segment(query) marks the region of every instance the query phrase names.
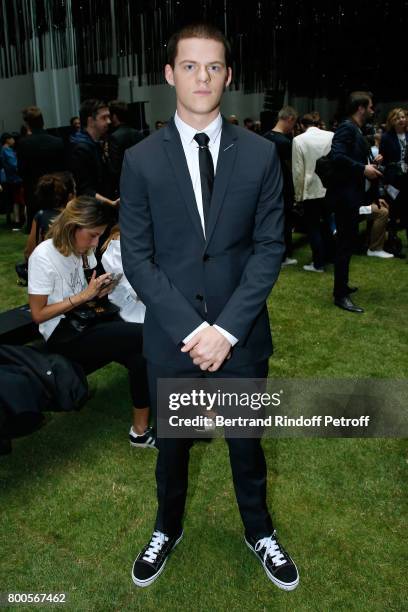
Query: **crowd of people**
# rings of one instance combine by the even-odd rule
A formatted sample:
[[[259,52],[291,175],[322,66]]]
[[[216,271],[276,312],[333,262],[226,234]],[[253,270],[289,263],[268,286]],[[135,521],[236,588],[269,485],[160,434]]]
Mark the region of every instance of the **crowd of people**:
[[[24,254],[28,267],[30,303],[33,317],[45,339],[53,349],[80,361],[87,372],[115,359],[128,366],[133,407],[133,423],[129,433],[130,443],[137,446],[154,446],[154,435],[149,425],[149,412],[142,352],[142,330],[145,308],[123,273],[119,239],[118,210],[120,202],[120,175],[125,151],[142,140],[142,135],[128,124],[127,103],[116,101],[109,103],[92,99],[83,101],[78,117],[71,118],[69,138],[64,140],[46,132],[40,108],[32,107],[23,110],[25,134],[5,133],[1,136],[1,160],[3,208],[12,229],[25,227],[29,233]],[[328,264],[334,263],[334,304],[350,312],[364,312],[350,297],[358,288],[349,284],[349,263],[357,242],[360,221],[367,220],[366,256],[387,259],[402,255],[397,231],[404,229],[408,232],[407,210],[408,206],[407,142],[408,112],[400,107],[391,110],[384,125],[371,124],[374,113],[371,92],[354,92],[350,98],[347,119],[328,131],[317,110],[300,116],[292,106],[285,106],[279,112],[274,127],[262,135],[276,146],[282,170],[284,211],[284,251],[281,267],[295,265],[293,232],[299,222],[309,238],[312,260],[302,268],[307,272],[324,273]],[[119,309],[112,317],[85,331],[77,339],[69,312],[80,305],[107,296]],[[332,178],[327,184],[316,172],[316,163],[326,157],[332,165]],[[261,122],[246,118],[242,124],[245,129],[261,135]],[[230,115],[228,122],[239,126],[237,115]],[[90,353],[78,348],[83,342],[92,348]],[[165,127],[167,122],[157,120],[156,131]],[[136,364],[126,353],[132,349]],[[95,270],[93,276],[86,276],[87,269]],[[85,232],[86,238],[82,245],[80,235]]]
[[[50,350],[80,364],[86,374],[114,360],[128,369],[133,415],[128,441],[136,447],[158,447],[157,477],[159,506],[153,537],[136,559],[131,575],[138,586],[148,586],[158,577],[171,550],[183,538],[182,518],[187,491],[189,441],[157,439],[150,423],[150,409],[155,403],[158,379],[191,376],[203,372],[230,378],[266,378],[272,342],[265,301],[282,267],[297,264],[293,234],[296,216],[302,220],[310,242],[312,260],[303,271],[324,274],[327,264],[334,262],[334,305],[349,312],[363,313],[350,297],[358,289],[349,283],[349,267],[362,219],[368,220],[367,256],[391,260],[396,253],[387,250],[386,238],[404,228],[407,233],[407,111],[397,107],[389,113],[384,132],[369,123],[374,114],[372,93],[360,91],[350,94],[347,118],[329,131],[316,110],[300,116],[290,105],[280,109],[275,126],[264,134],[260,122],[247,117],[241,130],[235,114],[224,122],[218,110],[223,92],[231,81],[230,47],[221,33],[206,26],[193,26],[172,37],[168,47],[167,82],[176,88],[177,111],[169,123],[156,121],[156,135],[147,140],[128,124],[126,103],[86,99],[71,122],[69,138],[64,140],[45,131],[41,109],[32,106],[23,111],[26,136],[4,133],[1,138],[2,189],[8,221],[18,229],[25,223],[28,234],[25,256],[28,261],[28,291],[31,314]],[[296,566],[279,542],[266,506],[266,467],[259,439],[227,438],[237,499],[245,529],[245,542],[259,558],[269,578],[282,589],[292,590],[300,583]],[[147,310],[134,288],[141,285]],[[188,87],[192,81],[196,87],[191,98]]]

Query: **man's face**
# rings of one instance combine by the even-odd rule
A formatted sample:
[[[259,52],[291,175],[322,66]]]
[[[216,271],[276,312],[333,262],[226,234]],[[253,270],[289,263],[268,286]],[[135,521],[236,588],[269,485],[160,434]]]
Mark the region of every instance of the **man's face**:
[[[231,69],[226,67],[224,45],[220,42],[212,39],[191,38],[179,40],[174,68],[167,64],[165,68],[165,76],[168,83],[176,87],[177,109],[179,116],[188,123],[193,117],[200,118],[208,116],[209,122],[217,114],[224,89],[231,82]]]
[[[365,114],[364,119],[365,121],[369,121],[374,115],[375,112],[373,103],[371,99],[370,99],[367,107],[365,110]]]
[[[95,118],[92,117],[88,118],[88,125],[94,130],[96,134],[99,138],[103,138],[108,132],[109,126],[111,122],[109,108],[105,107],[98,110]]]

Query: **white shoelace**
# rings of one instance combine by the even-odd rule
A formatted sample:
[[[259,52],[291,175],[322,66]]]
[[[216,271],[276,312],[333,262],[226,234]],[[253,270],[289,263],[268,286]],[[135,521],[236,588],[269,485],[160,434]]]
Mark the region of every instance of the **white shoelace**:
[[[143,560],[153,563],[155,562],[158,554],[163,546],[169,539],[165,534],[159,531],[154,531],[150,544],[143,557]]]
[[[265,552],[264,554],[263,561],[266,562],[268,556],[271,557],[272,561],[275,566],[280,566],[286,563],[286,560],[275,538],[275,531],[271,536],[258,540],[255,547],[255,551],[257,552],[263,548],[265,548]]]

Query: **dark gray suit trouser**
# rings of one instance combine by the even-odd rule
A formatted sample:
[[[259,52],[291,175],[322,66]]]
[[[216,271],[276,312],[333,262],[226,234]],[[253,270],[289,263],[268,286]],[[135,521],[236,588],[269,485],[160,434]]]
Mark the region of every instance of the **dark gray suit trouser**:
[[[240,513],[245,529],[246,534],[259,539],[270,535],[273,530],[272,521],[266,505],[266,464],[260,438],[228,438],[227,442],[235,492]],[[155,528],[170,535],[177,535],[181,532],[188,485],[189,452],[194,440],[188,439],[177,439],[161,438],[157,440],[159,452],[156,468],[158,507]],[[182,371],[148,362],[147,368],[152,411],[156,415],[157,378],[198,378],[203,374],[198,367]],[[252,365],[236,368],[230,366],[208,376],[222,378],[267,378],[268,362],[263,361]]]

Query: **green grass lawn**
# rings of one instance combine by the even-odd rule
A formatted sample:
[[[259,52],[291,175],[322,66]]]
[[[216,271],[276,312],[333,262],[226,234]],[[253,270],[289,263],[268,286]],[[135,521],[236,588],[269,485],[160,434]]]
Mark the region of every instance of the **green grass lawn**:
[[[90,377],[98,392],[79,414],[48,414],[46,426],[30,436],[14,441],[12,455],[0,458],[0,592],[66,592],[69,600],[64,609],[83,611],[255,611],[405,611],[408,607],[407,568],[407,443],[401,439],[265,439],[264,445],[269,471],[268,499],[280,537],[299,567],[302,582],[296,591],[285,594],[268,581],[254,555],[244,545],[241,524],[234,497],[226,446],[222,440],[194,445],[191,456],[189,496],[185,521],[185,536],[171,558],[162,577],[148,589],[136,589],[129,576],[134,557],[150,535],[156,510],[154,470],[155,450],[133,450],[126,440],[131,415],[125,370],[112,364]],[[352,262],[352,283],[360,287],[355,301],[368,309],[364,315],[352,315],[333,307],[331,300],[332,274],[304,273],[300,266],[310,261],[309,246],[300,246],[296,253],[300,265],[283,270],[269,303],[276,352],[270,363],[270,375],[285,378],[407,378],[407,260],[386,261],[356,256]],[[26,289],[16,286],[13,263],[20,260],[25,236],[0,229],[0,311],[26,302]]]

